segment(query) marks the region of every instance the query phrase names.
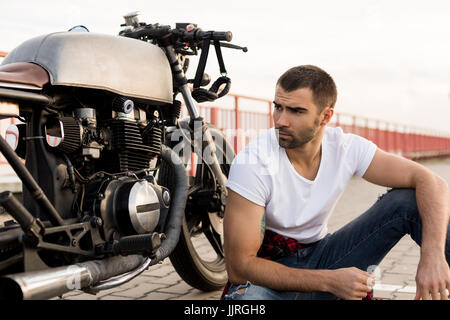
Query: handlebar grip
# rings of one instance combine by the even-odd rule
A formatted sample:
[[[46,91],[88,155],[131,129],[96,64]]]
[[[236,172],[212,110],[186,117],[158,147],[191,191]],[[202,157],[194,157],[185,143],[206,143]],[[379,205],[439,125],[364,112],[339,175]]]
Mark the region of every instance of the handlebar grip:
[[[232,40],[232,33],[231,31],[228,31],[224,32],[213,32],[212,36],[212,40],[219,40],[228,41],[228,42]]]
[[[185,32],[184,37],[186,39],[192,38],[196,40],[204,40],[223,41],[231,41],[232,39],[232,32],[230,31],[223,32],[209,31],[202,31],[201,29],[197,29],[194,33],[189,32]]]

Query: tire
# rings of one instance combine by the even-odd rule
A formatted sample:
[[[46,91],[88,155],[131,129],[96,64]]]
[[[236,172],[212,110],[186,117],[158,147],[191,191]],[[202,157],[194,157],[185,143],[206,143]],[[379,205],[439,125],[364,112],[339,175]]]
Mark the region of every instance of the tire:
[[[225,259],[223,253],[223,237],[214,229],[212,219],[217,223],[221,218],[215,213],[201,214],[202,229],[195,232],[188,226],[192,226],[192,220],[191,216],[195,216],[198,220],[198,215],[193,215],[187,207],[185,216],[183,219],[179,241],[169,258],[176,271],[184,281],[193,287],[203,291],[213,291],[222,289],[226,283],[228,279],[225,266]],[[231,162],[234,157],[233,147],[226,140],[222,132],[208,123],[208,127],[213,136],[221,136],[223,141],[223,145],[219,145],[216,141],[216,154],[221,164],[222,171],[227,177],[230,169]],[[206,178],[211,180],[212,176],[209,174]],[[208,250],[207,245],[211,246],[213,250]],[[204,252],[207,252],[208,257],[204,258]],[[214,258],[208,259],[215,254],[218,256]]]

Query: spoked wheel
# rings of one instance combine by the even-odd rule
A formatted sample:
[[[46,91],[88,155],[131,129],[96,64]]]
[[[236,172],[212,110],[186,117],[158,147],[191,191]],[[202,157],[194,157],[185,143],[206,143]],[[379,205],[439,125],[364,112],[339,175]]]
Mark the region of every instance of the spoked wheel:
[[[202,291],[208,291],[221,290],[227,281],[223,243],[223,231],[224,199],[221,188],[214,179],[210,168],[203,162],[197,165],[196,176],[192,177],[188,194],[188,198],[179,241],[170,258],[176,271],[186,283]],[[223,172],[228,177],[231,162],[234,156],[233,149],[219,130],[211,125],[209,125],[213,137],[222,137],[219,142],[215,139],[217,156]]]

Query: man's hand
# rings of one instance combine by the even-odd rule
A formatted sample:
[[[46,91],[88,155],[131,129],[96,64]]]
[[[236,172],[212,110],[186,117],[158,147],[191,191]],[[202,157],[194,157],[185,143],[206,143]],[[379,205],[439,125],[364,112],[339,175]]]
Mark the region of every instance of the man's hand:
[[[331,276],[329,284],[327,291],[342,299],[349,300],[360,300],[366,297],[368,292],[372,291],[372,287],[375,285],[375,281],[374,276],[366,272],[354,267],[349,268],[344,268],[333,270],[331,272]]]
[[[427,254],[429,255],[422,254],[421,259],[420,259],[416,276],[416,293],[415,300],[423,299],[424,300],[429,300],[430,298],[434,300],[449,300],[450,284],[450,269],[445,257],[439,257],[443,254],[437,255]],[[445,292],[447,288],[449,292]]]

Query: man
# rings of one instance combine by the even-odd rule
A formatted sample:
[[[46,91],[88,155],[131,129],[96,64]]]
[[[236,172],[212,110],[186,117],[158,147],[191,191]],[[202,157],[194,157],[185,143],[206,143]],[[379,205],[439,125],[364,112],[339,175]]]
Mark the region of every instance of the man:
[[[338,92],[333,80],[323,69],[307,65],[292,68],[283,74],[277,82],[274,103],[274,129],[270,129],[250,143],[233,161],[227,186],[229,192],[224,222],[225,250],[228,276],[231,284],[224,299],[364,299],[374,284],[373,276],[366,271],[371,266],[378,265],[386,254],[405,234],[409,234],[422,248],[416,276],[416,299],[447,299],[450,288],[450,237],[449,233],[450,195],[448,184],[428,169],[412,161],[382,151],[371,142],[356,135],[343,133],[341,129],[327,126],[333,115]],[[394,188],[384,195],[366,212],[333,234],[327,234],[328,218],[347,183],[355,174],[374,184]]]

